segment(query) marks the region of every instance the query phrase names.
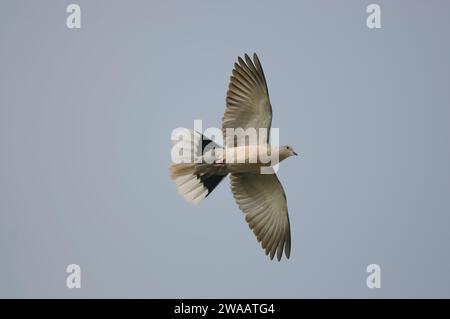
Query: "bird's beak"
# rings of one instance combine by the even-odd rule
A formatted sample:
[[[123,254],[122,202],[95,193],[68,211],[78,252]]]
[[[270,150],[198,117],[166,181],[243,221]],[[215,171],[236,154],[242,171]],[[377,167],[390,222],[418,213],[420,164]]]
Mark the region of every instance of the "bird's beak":
[[[295,156],[299,156],[298,155],[294,150],[293,153]]]

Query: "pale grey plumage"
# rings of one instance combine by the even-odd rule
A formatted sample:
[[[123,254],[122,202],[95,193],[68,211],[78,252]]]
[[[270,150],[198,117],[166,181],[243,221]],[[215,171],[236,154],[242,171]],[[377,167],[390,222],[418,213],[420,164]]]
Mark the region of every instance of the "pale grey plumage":
[[[226,128],[241,128],[245,129],[250,128],[267,128],[267,136],[261,138],[264,142],[269,143],[269,132],[272,120],[272,111],[266,81],[262,67],[256,54],[253,55],[254,63],[246,53],[244,62],[242,58],[238,57],[238,63],[235,63],[229,83],[226,100],[226,110],[222,120],[222,129],[225,140],[226,147],[236,146],[239,141],[233,140],[233,136],[226,136],[226,130]]]
[[[273,152],[277,152],[281,161],[290,156],[297,155],[290,147],[273,148],[269,143],[269,132],[272,120],[272,112],[266,80],[261,64],[256,54],[253,55],[253,60],[246,54],[243,59],[238,56],[238,63],[235,63],[230,80],[226,100],[226,109],[222,121],[225,148],[221,148],[198,133],[191,130],[187,133],[195,137],[193,145],[186,146],[194,151],[202,150],[199,155],[202,163],[182,164],[171,164],[171,173],[180,194],[189,201],[197,203],[204,199],[226,175],[230,174],[231,184],[231,190],[238,205],[245,215],[246,222],[253,231],[265,252],[272,259],[276,256],[279,261],[284,251],[286,257],[290,258],[291,244],[291,233],[285,192],[275,173],[271,174],[261,174],[260,169],[264,165],[260,163],[252,164],[241,164],[234,162],[225,156],[227,150],[236,150],[236,154],[248,158],[248,153],[242,154],[240,145],[246,145],[245,140],[238,140],[243,137],[227,136],[227,128],[241,128],[245,130],[249,128],[262,128],[266,129],[258,140],[264,144],[258,146],[250,145],[248,149],[249,154],[261,147],[269,148]],[[209,143],[218,149],[212,153],[206,152],[205,148]],[[204,163],[204,159],[213,156],[213,164]]]

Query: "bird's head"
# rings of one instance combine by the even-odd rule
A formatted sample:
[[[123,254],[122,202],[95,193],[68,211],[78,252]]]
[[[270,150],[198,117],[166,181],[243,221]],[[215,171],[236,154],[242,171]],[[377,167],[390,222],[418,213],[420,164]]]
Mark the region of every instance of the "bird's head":
[[[280,161],[281,161],[289,157],[294,155],[296,156],[298,155],[293,149],[291,146],[281,146],[279,150]]]

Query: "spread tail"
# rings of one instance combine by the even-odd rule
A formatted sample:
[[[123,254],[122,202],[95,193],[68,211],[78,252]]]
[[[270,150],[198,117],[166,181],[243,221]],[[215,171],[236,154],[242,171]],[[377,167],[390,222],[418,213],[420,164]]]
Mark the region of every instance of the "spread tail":
[[[210,194],[226,175],[221,174],[215,169],[213,164],[197,163],[172,163],[169,168],[170,169],[171,177],[174,181],[177,187],[179,194],[188,201],[196,204],[200,202]],[[181,144],[181,150],[187,150],[191,159],[201,156],[206,146],[213,142],[199,133],[192,130],[186,130],[191,136],[192,140],[185,145]],[[186,158],[186,152],[181,151],[183,157]],[[219,147],[215,143],[213,146]]]

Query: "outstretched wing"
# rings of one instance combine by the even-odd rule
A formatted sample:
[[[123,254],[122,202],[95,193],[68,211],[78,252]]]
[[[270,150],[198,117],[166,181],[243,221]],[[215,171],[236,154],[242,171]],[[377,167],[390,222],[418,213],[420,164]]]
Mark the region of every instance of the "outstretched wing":
[[[284,251],[287,258],[290,256],[291,242],[290,227],[286,197],[282,186],[275,174],[261,174],[243,173],[243,174],[231,174],[231,189],[235,199],[240,208],[245,214],[245,218],[251,228],[265,251],[266,255],[270,255],[271,260],[276,254],[279,261]]]
[[[232,147],[238,144],[243,145],[247,145],[233,136],[226,136],[226,129],[231,128],[235,129],[240,128],[244,129],[253,128],[258,132],[259,128],[265,128],[266,132],[264,136],[258,137],[262,141],[269,143],[269,133],[272,120],[272,110],[269,98],[268,90],[263,70],[260,62],[255,52],[252,62],[249,56],[245,53],[245,62],[242,58],[238,57],[238,63],[235,63],[229,83],[226,100],[226,109],[222,121],[222,130],[226,147]]]

